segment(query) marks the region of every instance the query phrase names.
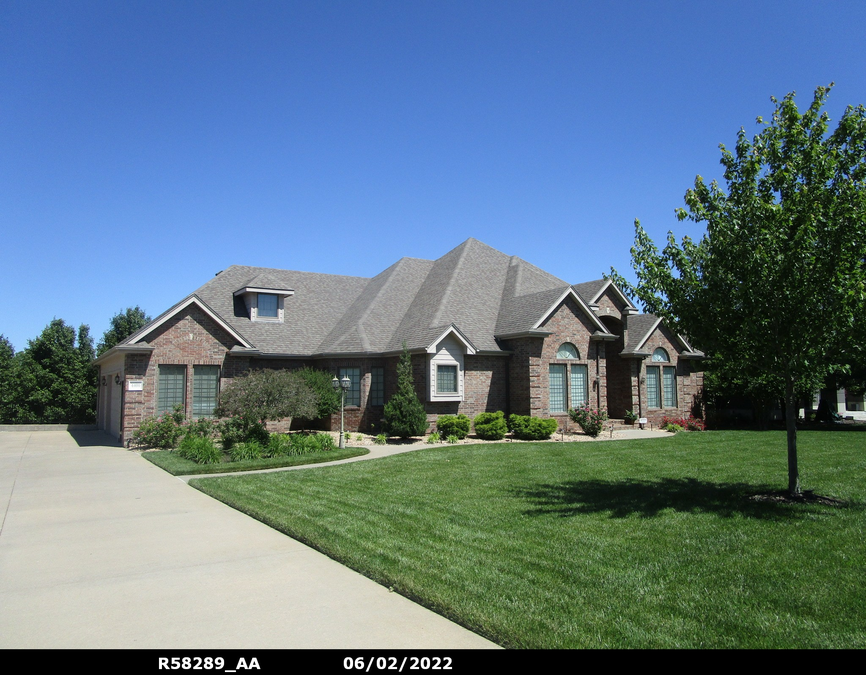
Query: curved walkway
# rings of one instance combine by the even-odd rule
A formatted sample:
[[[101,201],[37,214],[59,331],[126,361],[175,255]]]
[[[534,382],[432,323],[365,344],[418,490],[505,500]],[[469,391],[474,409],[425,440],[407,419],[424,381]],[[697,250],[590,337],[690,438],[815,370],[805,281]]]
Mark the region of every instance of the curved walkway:
[[[134,453],[119,447],[101,432],[0,432],[0,648],[176,648],[180,649],[271,648],[410,648],[427,649],[496,648],[492,643],[409,601],[304,545],[187,486]]]

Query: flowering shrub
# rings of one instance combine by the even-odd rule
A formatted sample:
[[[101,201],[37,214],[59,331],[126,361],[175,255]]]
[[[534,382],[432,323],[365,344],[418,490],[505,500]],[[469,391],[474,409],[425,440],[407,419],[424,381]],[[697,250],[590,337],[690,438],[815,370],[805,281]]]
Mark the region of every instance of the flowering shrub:
[[[609,419],[606,410],[602,409],[593,409],[586,405],[579,408],[569,410],[569,415],[572,420],[578,424],[587,435],[594,438],[600,434],[603,428],[604,422]]]
[[[171,413],[165,413],[157,417],[149,417],[143,420],[140,426],[133,435],[133,440],[137,445],[145,447],[167,449],[174,448],[186,431],[184,424],[185,420],[185,414],[182,404],[177,404]]]
[[[662,418],[661,428],[665,430],[674,432],[682,430],[697,431],[704,431],[706,428],[705,423],[703,420],[690,415],[689,418],[672,418],[666,416]],[[670,427],[678,427],[677,429],[669,428]]]

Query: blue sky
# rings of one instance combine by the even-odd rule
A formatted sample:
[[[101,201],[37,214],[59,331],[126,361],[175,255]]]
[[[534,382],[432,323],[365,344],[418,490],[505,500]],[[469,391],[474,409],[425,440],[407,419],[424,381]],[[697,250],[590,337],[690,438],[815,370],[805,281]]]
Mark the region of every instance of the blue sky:
[[[56,316],[76,326],[86,322],[97,340],[115,312],[138,304],[155,317],[232,263],[372,277],[403,256],[435,259],[471,236],[573,283],[598,278],[613,266],[630,277],[629,251],[636,217],[658,242],[667,233],[701,235],[694,225],[676,222],[674,213],[697,175],[720,178],[718,143],[733,145],[739,127],[756,134],[755,118],[772,112],[770,97],[796,91],[803,109],[817,86],[836,82],[826,110],[837,121],[848,104],[866,103],[866,2],[854,2],[355,2],[55,2],[0,0],[0,330],[19,351]]]

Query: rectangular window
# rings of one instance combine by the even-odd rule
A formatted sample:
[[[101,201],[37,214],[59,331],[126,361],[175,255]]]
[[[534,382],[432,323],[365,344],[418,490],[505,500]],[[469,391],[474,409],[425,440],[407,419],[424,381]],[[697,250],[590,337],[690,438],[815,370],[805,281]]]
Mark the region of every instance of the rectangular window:
[[[270,294],[258,293],[258,304],[257,317],[264,318],[278,318],[278,296],[274,294]]]
[[[677,397],[676,376],[676,367],[663,367],[663,399],[664,407],[678,407]]]
[[[158,395],[158,406],[157,413],[161,414],[172,411],[176,405],[180,404],[186,409],[186,366],[168,365],[159,365]]]
[[[349,377],[351,384],[345,395],[345,406],[360,406],[360,368],[356,367],[348,367],[344,368],[339,368],[339,376],[340,381],[345,376]]]
[[[436,370],[436,394],[458,394],[458,385],[457,381],[458,369],[457,365],[437,365]]]
[[[658,366],[647,367],[646,372],[647,403],[649,408],[661,408],[661,394],[659,378],[660,378],[659,367]]]
[[[586,365],[571,365],[571,406],[574,408],[585,405],[588,400],[588,371]]]
[[[372,367],[371,372],[370,404],[373,406],[384,406],[384,367]]]
[[[193,417],[212,417],[218,401],[219,381],[220,366],[194,366],[193,399]]]
[[[552,364],[549,367],[549,377],[550,413],[561,413],[566,412],[566,365]]]

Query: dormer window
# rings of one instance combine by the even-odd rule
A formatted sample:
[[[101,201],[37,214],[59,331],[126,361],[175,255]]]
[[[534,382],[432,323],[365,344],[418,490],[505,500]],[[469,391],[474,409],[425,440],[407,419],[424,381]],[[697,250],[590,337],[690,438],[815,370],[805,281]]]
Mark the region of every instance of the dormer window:
[[[242,297],[251,321],[282,322],[284,321],[286,299],[294,294],[294,290],[270,286],[248,286],[236,290],[233,295]]]
[[[259,318],[269,318],[278,319],[278,296],[274,294],[258,293],[257,309],[258,307],[257,316]]]

